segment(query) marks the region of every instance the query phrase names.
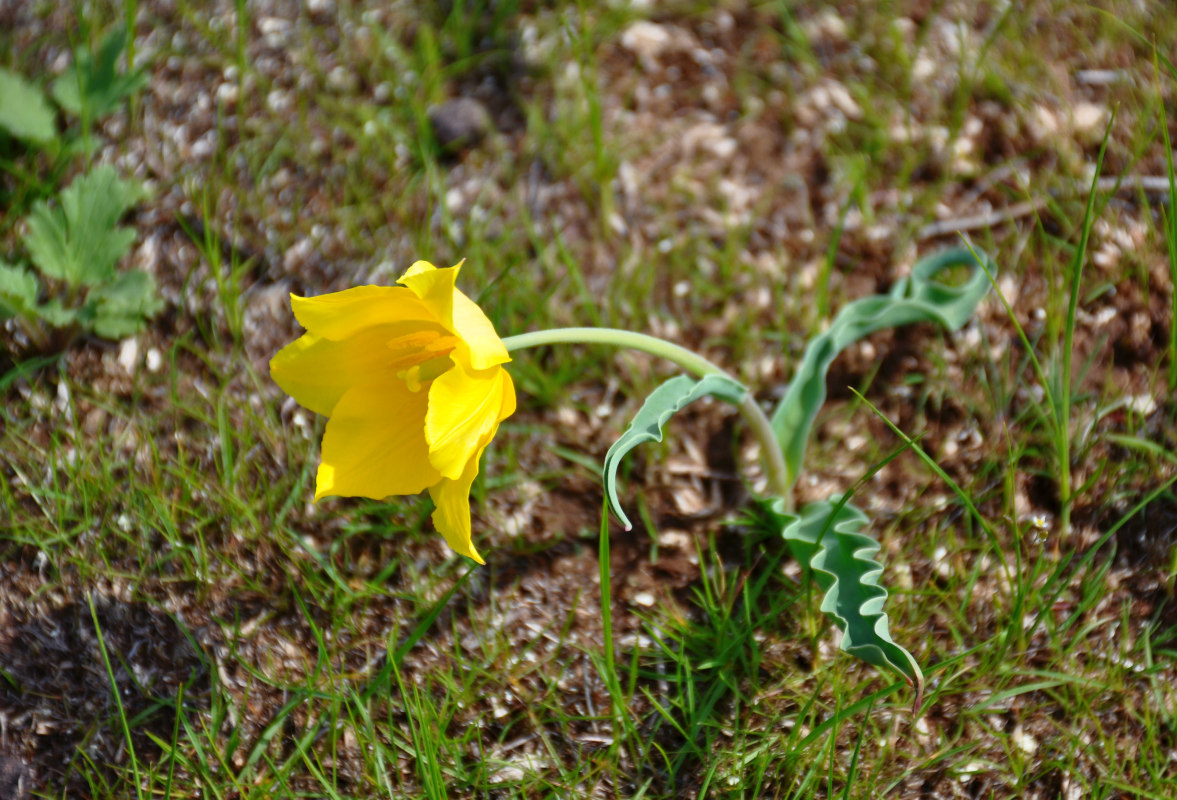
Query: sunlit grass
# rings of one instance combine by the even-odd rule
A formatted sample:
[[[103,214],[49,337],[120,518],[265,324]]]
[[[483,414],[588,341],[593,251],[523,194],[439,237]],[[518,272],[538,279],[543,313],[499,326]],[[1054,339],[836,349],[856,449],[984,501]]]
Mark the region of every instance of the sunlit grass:
[[[1127,530],[1155,536],[1174,507],[1173,404],[1153,386],[1126,383],[1115,348],[1089,321],[1130,284],[1162,301],[1165,334],[1155,378],[1177,385],[1173,292],[1138,266],[1156,261],[1177,281],[1177,197],[1091,191],[1100,142],[1032,140],[1035,109],[1084,58],[1051,66],[1036,20],[1059,9],[1011,7],[975,32],[977,46],[936,67],[953,78],[947,91],[930,92],[920,55],[940,59],[945,34],[934,13],[907,30],[890,9],[866,5],[843,15],[844,41],[817,27],[818,8],[779,3],[739,12],[728,41],[712,8],[677,6],[655,16],[728,53],[733,114],[726,118],[684,90],[665,128],[703,114],[734,131],[757,122],[782,142],[803,126],[788,109],[824,75],[842,81],[864,114],[830,130],[813,154],[831,174],[810,199],[812,237],[773,241],[771,191],[747,221],[721,229],[700,223],[696,206],[727,210],[714,184],[661,191],[657,170],[644,177],[641,212],[618,234],[623,166],[647,159],[665,131],[627,128],[637,101],[613,85],[645,70],[617,42],[638,12],[569,4],[535,15],[512,3],[451,3],[449,13],[398,8],[382,18],[340,2],[337,20],[369,34],[325,49],[318,26],[301,27],[289,46],[307,60],[306,85],[285,114],[265,105],[276,83],[254,56],[261,18],[239,1],[228,26],[212,25],[200,3],[179,3],[178,16],[214,70],[235,69],[237,134],[221,136],[211,161],[174,176],[200,225],[185,232],[197,263],[184,285],[207,299],[198,312],[172,308],[156,372],[139,366],[113,389],[78,381],[71,357],[0,385],[0,568],[20,576],[31,614],[64,600],[143,606],[173,621],[200,667],[163,693],[108,636],[93,652],[98,671],[130,692],[87,719],[66,773],[95,798],[705,797],[1058,796],[1172,796],[1175,543],[1153,565],[1128,552]],[[923,710],[914,718],[905,684],[839,654],[816,591],[736,487],[712,517],[679,516],[668,499],[685,476],[668,470],[673,443],[626,467],[649,539],[634,545],[596,517],[595,438],[557,434],[561,414],[615,428],[669,369],[589,347],[521,353],[511,366],[524,410],[502,428],[473,494],[486,569],[448,556],[430,528],[428,500],[310,502],[321,423],[282,404],[251,344],[250,310],[259,289],[284,280],[307,294],[345,287],[375,271],[391,281],[412,254],[464,266],[474,296],[505,333],[569,323],[655,328],[721,359],[770,401],[795,365],[800,341],[871,284],[893,281],[921,229],[958,196],[1001,168],[1010,173],[985,202],[1048,198],[1038,214],[967,233],[999,263],[995,284],[1019,290],[958,335],[918,327],[852,355],[808,459],[813,479],[847,489],[909,439],[916,443],[860,490],[873,503],[893,635],[917,654],[930,680]],[[1162,64],[1152,84],[1124,86],[1103,175],[1174,174],[1164,108],[1172,108],[1172,74]],[[460,157],[441,152],[428,129],[429,106],[498,77],[521,122]],[[55,188],[61,166],[2,149],[8,219]],[[1136,216],[1155,234],[1134,261],[1094,267],[1087,231]],[[984,102],[1010,121],[974,174],[954,173],[948,155]],[[1057,25],[1078,48],[1124,47],[1128,36],[1077,9]],[[283,258],[317,224],[340,238],[313,269]],[[544,62],[511,72],[523,20],[553,42]],[[358,77],[354,94],[329,89],[322,51]],[[158,12],[144,0],[95,15],[93,32],[130,14]],[[136,738],[141,698],[173,723]],[[276,209],[271,180],[284,169],[296,177],[285,209]],[[675,423],[670,435],[707,449],[712,430]],[[946,140],[900,137],[903,128],[942,127]],[[877,222],[892,226],[877,254],[864,231]],[[774,251],[784,278],[743,255]],[[850,42],[877,67],[868,71],[840,55]],[[78,350],[113,361],[118,348],[86,342]],[[633,599],[648,584],[667,587],[648,606]],[[190,57],[169,38],[153,58]],[[0,656],[0,686],[23,682]],[[777,89],[782,107],[749,112]],[[125,135],[141,132],[142,98]],[[25,69],[40,56],[5,52]],[[583,493],[585,511],[559,492]]]

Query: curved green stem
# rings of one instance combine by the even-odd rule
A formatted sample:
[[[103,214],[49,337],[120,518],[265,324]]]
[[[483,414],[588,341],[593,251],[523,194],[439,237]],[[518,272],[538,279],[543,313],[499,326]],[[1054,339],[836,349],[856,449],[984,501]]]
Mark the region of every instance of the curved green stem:
[[[650,335],[612,328],[570,327],[531,332],[503,338],[503,342],[509,352],[539,346],[564,343],[603,344],[639,350],[665,359],[700,377],[710,374],[721,374],[735,381],[725,370],[702,356],[673,343]],[[771,422],[749,391],[738,407],[761,447],[770,492],[782,499],[790,512],[793,507],[791,482],[780,445],[772,428]]]

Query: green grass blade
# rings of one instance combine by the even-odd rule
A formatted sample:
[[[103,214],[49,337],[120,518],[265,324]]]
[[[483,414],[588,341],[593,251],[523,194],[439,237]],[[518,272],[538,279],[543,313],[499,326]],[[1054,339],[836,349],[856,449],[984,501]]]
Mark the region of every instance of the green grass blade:
[[[942,480],[949,486],[986,535],[998,560],[1006,574],[1007,580],[1012,580],[1007,561],[1003,553],[997,533],[980,512],[968,494],[917,442],[905,433],[873,404],[859,393],[851,389],[854,394],[877,416]]]
[[[600,658],[591,659],[599,672],[609,694],[613,733],[613,743],[611,747],[615,749],[619,746],[626,728],[625,723],[626,703],[622,691],[622,684],[617,669],[613,631],[611,580],[611,563],[609,527],[607,509],[602,509],[598,547],[598,564],[600,587],[603,652]]]
[[[1074,333],[1079,299],[1079,291],[1090,235],[1095,219],[1095,204],[1099,180],[1107,147],[1116,115],[1114,109],[1108,120],[1097,158],[1083,219],[1080,241],[1074,253],[1070,267],[1070,290],[1064,336],[1058,417],[1059,421],[1058,432],[1059,483],[1060,527],[1064,534],[1069,533],[1073,491],[1071,473],[1070,423],[1072,400],[1072,361]]]
[[[452,598],[467,582],[475,569],[468,569],[438,600],[431,605],[406,638],[393,650],[387,652],[385,661],[378,673],[368,681],[360,696],[364,703],[368,702],[379,692],[388,691],[390,677],[403,663],[405,658],[412,649],[430,629]]]
[[[1177,176],[1175,172],[1172,148],[1168,128],[1167,112],[1162,97],[1159,102],[1160,112],[1159,126],[1163,138],[1168,189],[1168,206],[1161,205],[1164,238],[1167,246],[1171,282],[1177,287]],[[1169,372],[1168,379],[1170,390],[1177,388],[1177,291],[1173,291],[1171,298],[1171,315],[1169,329]],[[1154,71],[1158,70],[1155,61],[1158,54],[1154,46]]]
[[[136,797],[142,799],[143,795],[143,785],[138,758],[131,735],[131,730],[126,709],[123,703],[120,689],[106,645],[93,594],[91,593],[87,598],[96,639],[111,688],[111,695],[115,702],[118,718],[131,764]]]
[[[804,753],[823,736],[840,725],[843,721],[863,712],[868,712],[876,702],[883,699],[900,690],[904,684],[900,682],[895,682],[848,706],[842,708],[819,724],[791,749],[791,753]]]

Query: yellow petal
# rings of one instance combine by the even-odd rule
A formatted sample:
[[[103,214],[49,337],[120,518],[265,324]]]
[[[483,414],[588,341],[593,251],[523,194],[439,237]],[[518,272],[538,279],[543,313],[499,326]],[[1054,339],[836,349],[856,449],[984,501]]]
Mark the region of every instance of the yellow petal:
[[[411,291],[405,288],[367,285],[308,298],[291,294],[292,309],[296,318],[308,331],[326,339],[343,340],[367,328],[405,322],[440,323],[440,319]]]
[[[455,290],[453,301],[453,330],[467,346],[469,351],[468,361],[473,368],[481,370],[510,361],[510,355],[491,323],[480,307],[459,290]]]
[[[339,400],[328,422],[322,443],[322,460],[318,471],[315,500],[332,495],[353,497],[360,496],[378,499],[392,495],[415,494],[440,480],[442,476],[430,465],[424,431],[427,396],[425,392],[411,393],[402,382],[385,380],[358,385],[348,390]]]
[[[492,324],[478,305],[455,287],[461,264],[448,268],[437,268],[425,261],[418,261],[412,265],[399,282],[410,289],[448,330],[459,336],[465,345],[459,358],[474,369],[483,369],[510,361],[510,356]]]
[[[425,261],[416,261],[398,281],[412,293],[434,316],[442,325],[453,332],[453,299],[457,277],[461,265],[448,268],[437,268]]]
[[[420,329],[422,323],[401,323],[367,328],[341,341],[333,341],[309,332],[277,352],[270,362],[271,378],[305,408],[329,416],[342,395],[354,385],[392,378],[395,374],[397,354],[390,350],[388,344],[411,331]]]
[[[472,543],[469,497],[471,486],[478,472],[478,460],[486,443],[482,444],[456,480],[443,479],[437,484],[430,487],[430,494],[436,506],[432,519],[435,527],[443,536],[451,548],[458,553],[469,557],[481,564],[485,563]]]
[[[500,422],[515,411],[515,396],[512,379],[500,366],[469,373],[460,363],[456,365],[434,380],[429,390],[428,409],[425,420],[425,437],[429,445],[429,460],[442,476],[453,480],[462,475],[480,447],[493,436]]]

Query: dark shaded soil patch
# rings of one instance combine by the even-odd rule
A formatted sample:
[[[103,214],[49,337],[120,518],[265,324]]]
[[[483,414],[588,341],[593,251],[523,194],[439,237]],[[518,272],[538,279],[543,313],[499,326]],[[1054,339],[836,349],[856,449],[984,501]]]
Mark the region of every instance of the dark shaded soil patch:
[[[25,781],[38,789],[66,790],[66,797],[89,797],[86,761],[95,766],[100,777],[106,781],[131,764],[117,705],[89,606],[79,603],[71,603],[13,622],[0,635],[0,711],[8,720],[10,755],[20,759]],[[131,734],[136,756],[140,763],[158,758],[160,750],[149,736],[170,741],[176,721],[176,702],[182,691],[184,706],[207,705],[209,683],[206,662],[180,627],[170,616],[136,603],[124,603],[105,596],[95,597],[97,622]],[[20,770],[0,774],[0,788],[16,785]]]
[[[1164,571],[1172,561],[1174,548],[1177,544],[1177,498],[1166,492],[1134,515],[1115,534],[1117,564],[1144,572],[1156,570]],[[1114,519],[1107,524],[1114,524]]]

